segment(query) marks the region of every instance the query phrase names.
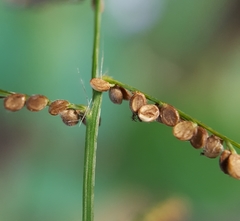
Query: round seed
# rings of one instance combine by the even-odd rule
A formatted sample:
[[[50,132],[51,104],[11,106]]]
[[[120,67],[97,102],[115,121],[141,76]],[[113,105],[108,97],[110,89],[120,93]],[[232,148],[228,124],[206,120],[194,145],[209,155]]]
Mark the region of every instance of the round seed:
[[[197,149],[199,149],[205,146],[208,136],[208,134],[207,130],[199,126],[197,127],[197,131],[195,135],[191,138],[190,142],[193,147]]]
[[[133,96],[131,98],[129,102],[130,109],[131,109],[133,113],[137,113],[140,108],[144,105],[147,104],[146,98],[145,95],[139,92],[135,92]]]
[[[197,128],[197,124],[194,123],[190,121],[183,121],[181,122],[180,122],[176,125],[173,127],[173,134],[177,139],[182,140],[189,140],[196,134]]]
[[[8,111],[12,111],[14,112],[19,110],[22,109],[25,104],[26,98],[27,97],[23,94],[12,94],[10,95],[4,99],[4,105],[5,109],[10,110]]]
[[[55,100],[57,101],[53,101],[49,106],[49,109],[48,110],[50,114],[55,116],[57,115],[68,108],[69,102],[66,100]]]
[[[110,83],[100,78],[94,78],[90,80],[90,84],[93,89],[100,92],[108,91],[110,89],[111,85]]]
[[[236,179],[240,179],[240,155],[239,155],[235,153],[231,153],[230,151],[226,150],[222,152],[219,163],[220,163],[220,167],[224,173],[225,173]]]
[[[228,174],[228,159],[231,154],[232,153],[228,150],[224,150],[221,154],[219,160],[219,164],[222,171],[226,174]]]
[[[115,86],[110,88],[109,93],[109,97],[111,101],[115,104],[121,104],[123,99],[123,95],[122,91],[119,86],[115,85]]]
[[[48,99],[46,96],[42,95],[35,95],[31,96],[27,101],[26,104],[27,109],[31,111],[39,111],[46,107],[46,104],[47,106],[49,100]]]
[[[159,110],[157,106],[156,105],[148,104],[147,105],[143,105],[138,111],[138,116],[141,121],[146,122],[150,122],[154,121],[158,118],[159,114]]]
[[[179,122],[180,118],[178,111],[172,106],[168,104],[164,104],[160,109],[160,114],[159,118],[161,119],[158,121],[168,126],[174,126]]]
[[[203,148],[203,152],[201,154],[206,156],[210,158],[216,158],[224,149],[222,144],[222,140],[218,137],[214,135],[212,135],[208,137],[205,145]]]
[[[68,126],[73,126],[77,124],[79,122],[80,118],[79,112],[73,109],[66,109],[68,110],[63,110],[60,114],[61,117],[63,122]]]
[[[122,87],[120,87],[121,92],[122,91],[124,101],[125,100],[130,100],[130,99],[132,96],[131,92],[130,92],[124,88]]]

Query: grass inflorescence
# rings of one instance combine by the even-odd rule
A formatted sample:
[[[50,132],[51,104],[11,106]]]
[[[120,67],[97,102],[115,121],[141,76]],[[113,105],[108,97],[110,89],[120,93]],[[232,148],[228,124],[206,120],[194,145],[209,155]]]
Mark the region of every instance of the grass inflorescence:
[[[201,154],[209,158],[215,158],[220,156],[219,163],[223,172],[237,179],[240,179],[240,155],[238,155],[232,145],[240,149],[240,144],[230,139],[224,135],[216,131],[207,125],[186,114],[182,111],[167,103],[157,99],[133,87],[116,80],[108,76],[104,76],[101,78],[95,78],[91,80],[91,85],[93,89],[102,92],[108,91],[110,100],[115,104],[121,104],[126,93],[129,96],[124,100],[129,100],[129,106],[132,113],[132,118],[134,121],[145,122],[158,122],[173,128],[173,134],[178,140],[187,141],[196,149],[200,149],[202,150]],[[226,151],[224,148],[225,144]]]
[[[79,123],[80,121],[86,124],[85,115],[87,114],[87,110],[88,110],[87,106],[80,104],[73,104],[66,100],[57,100],[53,101],[49,100],[46,96],[38,94],[36,95],[30,95],[19,93],[11,92],[3,90],[0,90],[0,97],[4,99],[4,106],[6,110],[14,112],[18,111],[25,107],[27,109],[32,112],[37,112],[42,110],[48,106],[48,113],[54,116],[60,115],[61,118],[64,123],[69,126],[73,126]]]

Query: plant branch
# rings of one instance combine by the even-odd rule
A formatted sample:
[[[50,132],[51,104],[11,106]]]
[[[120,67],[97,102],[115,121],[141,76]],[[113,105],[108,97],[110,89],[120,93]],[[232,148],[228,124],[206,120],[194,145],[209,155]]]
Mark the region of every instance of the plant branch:
[[[240,144],[231,139],[224,135],[216,131],[207,125],[196,119],[188,115],[182,111],[176,108],[178,111],[181,118],[187,120],[197,123],[200,126],[204,128],[210,132],[211,133],[219,137],[224,141],[227,143],[231,143],[233,145],[238,148],[240,148]],[[146,96],[147,99],[160,105],[162,105],[166,103],[162,101],[155,98],[156,97],[151,96],[144,92],[139,90],[139,89],[133,87],[116,80],[108,76],[103,76],[103,79],[108,82],[112,84],[116,84],[120,86],[133,92],[136,91],[138,91],[142,93]]]
[[[5,97],[9,96],[10,95],[15,93],[13,92],[12,92],[0,89],[0,96]]]
[[[86,105],[82,104],[78,104],[70,103],[70,101],[67,107],[69,109],[79,110],[83,115],[88,109],[88,107]],[[16,94],[16,92],[12,92],[1,89],[0,90],[0,98],[4,98],[9,96],[13,94]],[[46,106],[50,106],[52,102],[53,101],[49,100]],[[30,98],[31,96],[27,94],[25,94],[26,99]]]
[[[101,106],[102,100],[102,93],[93,90],[92,104],[91,111],[86,115],[87,123],[86,133],[85,140],[85,152],[84,161],[83,194],[83,210],[82,221],[93,221],[94,217],[94,197],[95,175],[96,158],[98,130],[100,119]],[[96,0],[95,10],[94,29],[93,57],[92,64],[92,78],[98,77],[99,63],[100,34],[101,17],[100,6],[100,0]]]

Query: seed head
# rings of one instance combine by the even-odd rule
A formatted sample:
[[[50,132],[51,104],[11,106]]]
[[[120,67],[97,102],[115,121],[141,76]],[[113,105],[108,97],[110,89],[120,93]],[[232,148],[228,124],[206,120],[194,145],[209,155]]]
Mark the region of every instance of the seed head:
[[[168,126],[175,126],[178,122],[179,124],[180,117],[178,111],[172,106],[168,104],[164,104],[160,109],[160,114],[158,120],[160,122]]]
[[[224,150],[221,155],[219,161],[220,167],[223,172],[227,174],[236,179],[240,179],[240,155],[239,155],[236,153],[232,153],[228,150]]]
[[[196,134],[197,128],[197,124],[190,121],[183,121],[181,122],[180,122],[176,125],[173,128],[173,134],[177,139],[182,140],[184,141],[189,140]]]
[[[5,109],[10,110],[8,111],[12,111],[14,112],[19,110],[22,109],[25,104],[26,99],[26,95],[22,94],[12,94],[10,95],[4,99],[4,105]]]
[[[49,101],[47,97],[43,95],[34,95],[29,98],[28,99],[26,103],[26,106],[28,110],[33,111],[39,111],[46,107],[46,105],[47,105]]]
[[[147,104],[146,98],[145,95],[140,92],[135,92],[133,96],[130,99],[129,103],[130,109],[131,109],[133,113],[137,113],[138,111],[142,106]]]
[[[143,105],[138,111],[138,117],[141,121],[146,122],[150,122],[154,121],[158,118],[159,114],[159,110],[157,106],[152,104],[145,104],[147,105]]]
[[[205,145],[203,148],[203,152],[201,154],[206,156],[210,158],[216,158],[224,149],[222,143],[223,141],[218,137],[214,135],[212,135],[208,137]]]
[[[50,114],[55,116],[59,114],[63,111],[67,109],[69,104],[70,103],[66,100],[57,100],[53,101],[49,106],[49,109],[48,110]]]
[[[110,89],[111,85],[110,83],[100,78],[93,78],[90,80],[90,84],[93,89],[100,92],[108,91]]]
[[[206,145],[207,137],[208,139],[208,134],[207,130],[199,126],[197,127],[197,131],[195,135],[191,138],[190,142],[193,147],[197,149],[199,149],[205,146]]]
[[[76,125],[79,121],[80,117],[79,112],[73,109],[66,109],[68,110],[63,110],[60,114],[61,117],[63,122],[68,126],[72,126]]]

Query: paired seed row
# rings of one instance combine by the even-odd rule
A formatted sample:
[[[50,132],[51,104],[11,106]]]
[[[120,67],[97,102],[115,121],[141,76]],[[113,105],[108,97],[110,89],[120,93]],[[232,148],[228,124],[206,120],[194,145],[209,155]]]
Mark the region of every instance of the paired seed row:
[[[220,154],[219,162],[221,170],[225,173],[236,179],[240,179],[240,155],[233,151],[224,150],[223,143],[222,139],[214,135],[209,135],[206,129],[198,125],[194,122],[185,120],[181,118],[177,110],[172,106],[168,104],[158,105],[160,104],[148,104],[145,96],[143,93],[136,91],[132,93],[122,87],[118,85],[113,85],[106,81],[102,79],[98,78],[94,78],[90,80],[90,84],[94,90],[101,92],[108,91],[110,100],[116,104],[121,104],[123,100],[129,100],[129,106],[132,112],[132,119],[136,121],[137,120],[144,122],[151,122],[155,121],[164,124],[168,126],[173,127],[173,135],[178,139],[184,141],[189,141],[192,146],[196,149],[202,149],[201,155],[203,155],[209,158],[217,158]]]
[[[28,96],[24,94],[16,93],[14,93],[4,98],[4,105],[5,109],[9,110],[14,112],[20,110],[25,106],[30,111],[35,112],[39,111],[43,109],[47,106],[49,106],[48,111],[51,115],[55,116],[60,115],[61,118],[64,123],[69,126],[73,126],[77,124],[80,120],[85,124],[84,111],[82,113],[82,111],[71,108],[71,104],[66,100],[56,100],[52,102],[45,96],[43,95],[36,95]]]

